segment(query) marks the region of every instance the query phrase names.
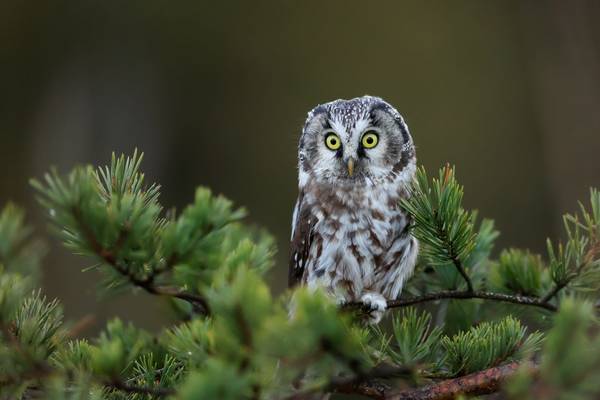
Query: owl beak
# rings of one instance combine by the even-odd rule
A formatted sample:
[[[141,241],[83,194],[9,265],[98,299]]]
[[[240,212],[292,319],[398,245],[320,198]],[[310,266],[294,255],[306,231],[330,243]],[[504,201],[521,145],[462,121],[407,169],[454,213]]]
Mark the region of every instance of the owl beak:
[[[352,176],[354,171],[354,159],[351,157],[350,157],[347,162],[347,167],[349,176]]]

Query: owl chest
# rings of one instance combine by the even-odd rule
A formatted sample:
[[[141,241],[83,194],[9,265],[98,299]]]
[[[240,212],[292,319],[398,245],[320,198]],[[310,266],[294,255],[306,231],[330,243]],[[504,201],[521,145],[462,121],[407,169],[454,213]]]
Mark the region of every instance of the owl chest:
[[[359,250],[361,256],[368,258],[379,255],[389,247],[396,236],[402,221],[402,212],[396,209],[388,208],[375,204],[368,205],[356,205],[348,208],[343,212],[330,214],[320,221],[318,231],[322,233],[324,239],[332,246],[336,246]]]
[[[338,203],[338,207],[331,207],[330,203],[316,206],[319,221],[316,227],[316,240],[312,255],[313,263],[312,267],[317,275],[327,275],[334,281],[339,280],[362,281],[367,285],[374,275],[377,266],[384,257],[405,224],[405,220],[402,212],[397,205],[397,199],[381,193],[374,193],[368,197],[364,196],[351,199],[343,199]]]

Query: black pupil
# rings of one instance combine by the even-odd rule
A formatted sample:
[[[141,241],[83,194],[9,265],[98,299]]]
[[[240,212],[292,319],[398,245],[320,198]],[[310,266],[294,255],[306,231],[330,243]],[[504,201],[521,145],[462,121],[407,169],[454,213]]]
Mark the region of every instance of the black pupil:
[[[330,139],[330,142],[332,146],[335,146],[337,141],[335,140],[337,139],[334,138]]]
[[[372,137],[368,137],[366,140],[367,144],[369,144],[369,145],[373,143],[373,139]]]

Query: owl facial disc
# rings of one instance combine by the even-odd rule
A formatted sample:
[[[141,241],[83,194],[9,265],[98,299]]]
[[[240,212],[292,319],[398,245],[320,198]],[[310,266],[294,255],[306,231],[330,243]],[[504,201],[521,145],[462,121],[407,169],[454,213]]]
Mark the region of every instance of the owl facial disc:
[[[374,185],[398,178],[407,166],[415,163],[415,151],[409,131],[402,117],[395,108],[380,98],[368,96],[347,100],[337,100],[317,106],[309,113],[300,139],[299,150],[299,164],[300,184],[310,181],[322,184],[351,185]]]

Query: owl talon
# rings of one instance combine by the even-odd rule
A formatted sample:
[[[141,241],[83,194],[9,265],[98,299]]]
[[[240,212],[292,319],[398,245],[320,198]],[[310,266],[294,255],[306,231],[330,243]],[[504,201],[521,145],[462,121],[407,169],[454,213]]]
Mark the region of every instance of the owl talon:
[[[335,302],[337,306],[341,308],[342,307],[349,302],[343,297],[335,297]]]
[[[369,323],[376,324],[380,322],[387,308],[387,302],[385,298],[381,295],[377,293],[366,293],[361,297],[361,301],[369,310],[368,314],[369,316]]]

